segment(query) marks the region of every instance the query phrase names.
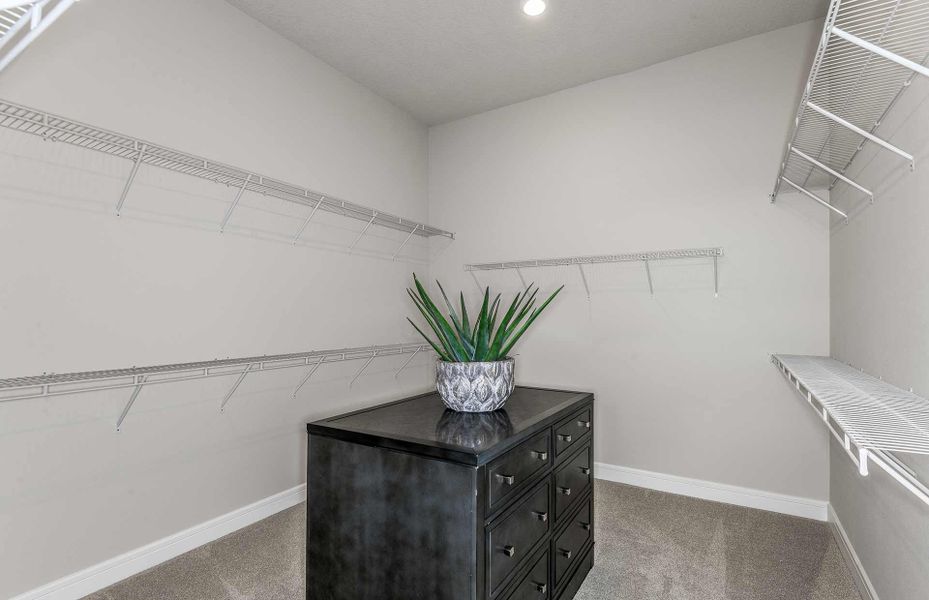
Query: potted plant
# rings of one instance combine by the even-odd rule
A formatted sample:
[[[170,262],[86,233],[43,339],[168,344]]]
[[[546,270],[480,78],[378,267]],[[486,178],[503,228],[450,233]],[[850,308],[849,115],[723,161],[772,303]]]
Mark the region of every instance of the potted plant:
[[[407,289],[409,295],[436,336],[433,340],[409,318],[410,322],[439,356],[436,366],[436,387],[447,407],[458,412],[486,412],[501,409],[513,390],[515,361],[508,355],[515,344],[564,287],[560,287],[539,306],[535,307],[538,288],[531,284],[523,293],[517,293],[507,310],[501,315],[501,294],[497,295],[491,303],[489,287],[485,289],[481,308],[472,324],[465,304],[464,295],[460,293],[460,315],[451,303],[440,283],[436,281],[448,311],[447,320],[414,274],[414,289]]]

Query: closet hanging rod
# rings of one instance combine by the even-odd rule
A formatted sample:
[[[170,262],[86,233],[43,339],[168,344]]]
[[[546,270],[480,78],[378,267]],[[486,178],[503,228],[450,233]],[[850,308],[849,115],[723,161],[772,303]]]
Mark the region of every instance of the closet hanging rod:
[[[246,170],[133,137],[0,99],[0,126],[41,137],[47,140],[70,144],[132,161],[133,166],[116,207],[117,214],[122,211],[135,176],[140,166],[152,166],[226,185],[236,190],[230,205],[218,226],[223,229],[231,218],[241,196],[246,191],[273,197],[306,207],[312,216],[317,209],[365,222],[366,226],[375,225],[422,237],[440,236],[454,239],[454,233],[365,206],[349,202],[296,185],[281,181]],[[302,227],[294,239],[299,238]]]
[[[829,190],[841,181],[873,197],[868,190],[847,176],[848,169],[866,143],[871,142],[906,159],[913,169],[913,156],[874,133],[916,75],[929,76],[929,69],[925,64],[929,58],[929,14],[926,2],[901,2],[897,0],[831,0],[820,41],[798,108],[770,199],[774,203],[786,180],[794,182],[807,196],[815,170],[823,171],[829,175]]]
[[[772,361],[784,377],[797,389],[858,468],[861,476],[867,476],[872,462],[924,502],[929,505],[929,488],[892,454],[895,453],[929,455],[929,401],[913,393],[900,389],[850,366],[828,357],[814,356],[772,355]]]
[[[151,385],[233,375],[241,375],[289,368],[310,367],[344,361],[401,355],[429,351],[428,345],[417,343],[367,346],[274,355],[258,356],[107,370],[80,372],[0,379],[0,402],[7,402],[81,393],[126,388],[139,388]]]

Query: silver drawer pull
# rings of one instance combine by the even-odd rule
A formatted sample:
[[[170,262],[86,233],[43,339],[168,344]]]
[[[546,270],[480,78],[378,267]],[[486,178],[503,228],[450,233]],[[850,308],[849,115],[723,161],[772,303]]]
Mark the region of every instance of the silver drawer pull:
[[[514,485],[515,481],[515,477],[511,475],[505,475],[497,474],[496,476],[500,482],[510,486]]]
[[[581,522],[580,525],[584,530],[589,531],[591,530],[591,524],[589,523]]]
[[[547,452],[537,451],[533,451],[532,450],[531,455],[539,460],[546,461],[548,458],[548,454]]]
[[[566,496],[571,495],[571,488],[569,487],[559,487],[558,489],[561,494],[566,495]]]
[[[534,516],[539,520],[545,523],[548,519],[548,513],[546,512],[533,511]]]
[[[592,422],[588,421],[579,420],[578,422],[577,420],[577,425],[584,428],[589,429],[591,428],[591,423]]]
[[[559,549],[559,553],[564,557],[568,559],[572,558],[572,552],[571,550],[563,549]]]
[[[589,469],[591,468],[582,466],[581,468],[580,466],[580,471],[585,475],[590,475],[591,470]]]
[[[540,594],[546,594],[547,590],[547,585],[544,583],[536,583],[534,582],[535,585],[537,590]]]
[[[513,557],[514,556],[516,551],[514,546],[509,545],[505,545],[503,548],[503,553],[509,557]]]
[[[573,441],[572,435],[568,434],[559,434],[558,436],[560,440],[569,443]]]

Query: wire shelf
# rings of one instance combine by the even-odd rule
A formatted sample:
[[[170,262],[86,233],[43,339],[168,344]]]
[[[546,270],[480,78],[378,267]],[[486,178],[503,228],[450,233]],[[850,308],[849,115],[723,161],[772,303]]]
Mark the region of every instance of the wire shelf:
[[[807,189],[815,185],[827,185],[830,189],[841,182],[872,198],[872,192],[844,175],[866,142],[873,142],[913,165],[913,155],[890,144],[876,135],[881,122],[916,75],[929,76],[929,71],[924,66],[929,58],[929,0],[831,0],[823,32],[799,106],[793,129],[783,156],[771,201],[784,189],[793,189],[823,204],[847,220],[847,215]]]
[[[829,357],[788,355],[773,355],[772,360],[782,373],[807,400],[858,467],[862,475],[868,475],[868,460],[877,464],[929,505],[929,491],[905,465],[901,464],[891,453],[904,453],[929,455],[929,400],[891,385],[879,379]]]
[[[455,238],[453,233],[408,219],[336,198],[299,186],[254,173],[250,171],[149,142],[135,137],[107,130],[43,111],[0,99],[0,126],[41,137],[46,140],[64,143],[133,161],[133,169],[116,209],[121,211],[131,184],[140,165],[149,165],[236,188],[238,192],[223,220],[222,227],[227,223],[243,192],[248,191],[305,206],[312,210],[303,225],[295,235],[295,243],[317,209],[366,222],[365,230],[373,224],[409,234],[404,244],[414,235],[423,237],[440,236]]]
[[[717,258],[723,256],[723,248],[701,248],[695,249],[662,250],[615,254],[580,256],[562,258],[542,259],[475,264],[465,264],[465,270],[470,271],[514,269],[553,266],[566,266],[626,262],[639,262],[657,260],[692,258]]]
[[[14,6],[4,9],[0,9],[0,39],[10,34],[23,17],[29,13],[33,3],[26,3],[19,6]]]
[[[0,51],[0,72],[5,68],[20,54],[59,17],[77,1],[75,0],[6,0],[0,2]]]
[[[583,265],[631,262],[644,263],[650,293],[655,294],[649,264],[652,261],[700,258],[709,258],[713,259],[714,290],[718,297],[718,259],[723,256],[723,249],[718,247],[705,248],[661,250],[614,254],[582,256],[475,264],[465,264],[465,270],[471,272],[479,288],[481,287],[474,275],[475,271],[516,270],[524,286],[526,285],[520,269],[559,266],[577,266],[589,300],[590,291]]]
[[[367,360],[351,381],[352,385],[375,358],[411,354],[398,370],[397,375],[421,352],[432,352],[426,343],[399,344],[367,346],[274,355],[269,355],[139,367],[0,379],[0,403],[90,392],[128,388],[134,388],[132,395],[117,423],[117,431],[143,386],[233,375],[239,376],[219,408],[224,407],[246,376],[251,373],[301,367],[308,368],[307,374],[293,392],[293,398],[320,366],[331,363],[363,359]]]

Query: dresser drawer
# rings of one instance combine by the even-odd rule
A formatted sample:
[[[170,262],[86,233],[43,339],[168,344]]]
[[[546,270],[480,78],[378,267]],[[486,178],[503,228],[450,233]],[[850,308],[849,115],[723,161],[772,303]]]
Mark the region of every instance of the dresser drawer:
[[[554,583],[556,587],[561,584],[570,567],[580,559],[580,553],[584,548],[592,534],[592,500],[588,500],[582,506],[578,512],[574,514],[567,526],[552,543],[552,552],[554,556]]]
[[[512,497],[527,484],[531,481],[532,476],[549,465],[551,460],[551,433],[547,430],[542,433],[512,449],[490,463],[487,469],[487,487],[489,495],[489,503],[491,511],[502,505],[504,501]]]
[[[594,551],[591,545],[580,560],[578,567],[570,577],[558,593],[557,600],[569,600],[574,599],[589,572],[593,566],[594,560]]]
[[[548,533],[550,526],[550,485],[546,483],[531,493],[513,510],[507,514],[497,523],[490,525],[487,537],[488,550],[487,563],[490,591],[495,594],[501,584],[514,569],[527,560],[535,545]]]
[[[545,600],[550,598],[549,579],[549,569],[550,563],[547,549],[536,562],[529,572],[505,600]]]
[[[591,431],[593,426],[592,415],[592,406],[557,424],[555,428],[555,445],[556,455],[560,455],[569,449],[575,444],[582,440]]]
[[[554,474],[555,488],[555,519],[559,519],[578,497],[582,496],[591,485],[592,473],[591,447],[588,442],[586,446],[559,468]]]

